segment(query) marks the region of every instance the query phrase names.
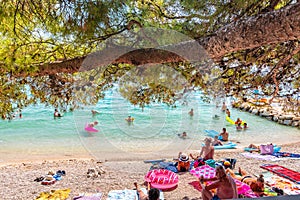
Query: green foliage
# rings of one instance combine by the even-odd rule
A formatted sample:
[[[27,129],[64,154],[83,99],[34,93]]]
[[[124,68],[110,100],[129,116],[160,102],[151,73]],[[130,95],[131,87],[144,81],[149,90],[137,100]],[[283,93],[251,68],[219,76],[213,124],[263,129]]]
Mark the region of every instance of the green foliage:
[[[294,96],[299,95],[300,81],[299,54],[296,50],[299,46],[298,40],[236,52],[226,56],[216,63],[167,63],[163,66],[135,66],[123,64],[105,66],[105,70],[98,68],[88,71],[74,74],[62,73],[58,70],[55,75],[36,76],[40,68],[47,63],[53,63],[88,55],[107,46],[103,42],[113,37],[121,44],[129,46],[147,47],[168,45],[184,41],[188,38],[199,38],[212,34],[221,27],[240,19],[283,8],[294,1],[244,0],[221,1],[217,0],[186,0],[182,1],[174,0],[139,0],[135,1],[91,0],[42,0],[38,1],[16,0],[3,0],[0,5],[0,38],[1,42],[0,51],[0,114],[7,114],[17,109],[22,109],[30,104],[40,102],[58,107],[74,109],[84,105],[97,103],[104,95],[104,91],[112,87],[114,83],[118,83],[122,86],[120,90],[121,94],[133,104],[143,106],[155,102],[161,102],[171,105],[183,98],[185,93],[194,90],[202,90],[206,100],[220,96],[249,96],[249,91],[256,87],[261,87],[265,94],[278,96],[283,95]],[[139,30],[146,27],[159,28],[157,32],[148,32],[143,35],[138,34]],[[278,82],[279,92],[276,92],[276,82]],[[174,30],[181,34],[176,34],[168,30]],[[290,54],[290,59],[283,61]]]

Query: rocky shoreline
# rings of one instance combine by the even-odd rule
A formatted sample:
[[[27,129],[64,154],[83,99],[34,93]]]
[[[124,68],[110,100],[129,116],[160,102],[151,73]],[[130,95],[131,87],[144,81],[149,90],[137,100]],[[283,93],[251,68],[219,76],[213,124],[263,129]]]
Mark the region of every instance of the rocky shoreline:
[[[300,115],[298,114],[284,111],[283,107],[281,105],[279,100],[275,100],[272,104],[268,104],[266,100],[261,101],[253,100],[253,99],[246,102],[245,102],[241,100],[233,102],[232,105],[233,108],[236,108],[246,112],[248,112],[258,116],[263,117],[271,121],[273,121],[280,124],[288,126],[296,127],[300,129]]]

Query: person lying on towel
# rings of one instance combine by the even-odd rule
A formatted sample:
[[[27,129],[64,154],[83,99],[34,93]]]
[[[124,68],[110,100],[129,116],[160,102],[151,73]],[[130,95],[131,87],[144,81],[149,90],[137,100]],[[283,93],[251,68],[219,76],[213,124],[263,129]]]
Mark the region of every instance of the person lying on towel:
[[[262,174],[257,178],[253,177],[250,175],[244,170],[240,168],[239,169],[239,174],[237,175],[229,168],[227,168],[226,171],[226,173],[230,173],[231,176],[236,179],[241,181],[242,182],[247,184],[248,185],[249,185],[253,192],[259,196],[264,196],[264,179]]]

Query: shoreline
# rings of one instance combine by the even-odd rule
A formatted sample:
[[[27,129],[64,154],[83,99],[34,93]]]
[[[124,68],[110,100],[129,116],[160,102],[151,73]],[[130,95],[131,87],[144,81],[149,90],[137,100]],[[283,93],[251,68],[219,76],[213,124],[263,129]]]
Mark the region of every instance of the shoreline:
[[[102,161],[94,158],[78,158],[74,158],[34,161],[30,161],[18,163],[12,163],[0,166],[1,173],[0,178],[5,181],[0,188],[0,195],[3,200],[14,199],[22,199],[26,200],[36,198],[42,192],[58,189],[72,189],[68,199],[72,199],[75,196],[81,193],[95,193],[97,190],[103,193],[102,199],[106,199],[107,195],[110,190],[134,189],[133,183],[136,182],[142,187],[146,187],[143,184],[145,175],[150,168],[151,164],[145,164],[142,158],[138,159],[127,159],[121,161],[113,160]],[[262,164],[271,163],[275,163],[300,172],[300,159],[290,159],[275,161],[267,161],[247,158],[241,155],[241,150],[230,151],[226,150],[219,151],[215,151],[215,160],[220,160],[226,158],[233,158],[237,159],[235,171],[240,167],[244,168],[248,172],[253,175],[257,175],[265,170],[259,167]],[[187,172],[183,173],[178,173],[179,178],[179,182],[178,186],[175,190],[164,192],[165,199],[188,199],[192,200],[201,199],[201,193],[195,189],[190,183],[198,180],[196,177]],[[45,175],[48,171],[66,170],[66,174],[61,181],[56,182],[55,184],[46,186],[34,181],[34,178]],[[294,143],[282,145],[282,152],[300,153],[298,148],[300,142]],[[87,173],[88,169],[100,167],[106,172],[95,178],[88,178]],[[168,160],[172,160],[172,156],[168,158],[166,154],[161,154]],[[178,152],[174,152],[176,155]]]
[[[66,155],[50,156],[46,157],[45,155],[34,157],[36,158],[29,157],[21,159],[17,159],[9,161],[5,161],[0,158],[0,167],[8,165],[20,164],[27,163],[39,163],[51,161],[55,161],[57,162],[63,160],[90,160],[88,159],[96,160],[103,163],[106,162],[114,162],[119,161],[123,162],[130,161],[140,161],[147,160],[164,159],[168,159],[177,157],[178,153],[175,149],[168,149],[167,151],[163,151],[163,150],[155,152],[151,154],[147,153],[132,153],[124,152],[117,154],[114,152],[107,153],[104,157],[94,156],[87,151],[80,154],[80,155],[76,152],[72,155]],[[239,145],[234,149],[225,149],[215,150],[215,154],[222,153],[239,153],[244,152],[244,148],[249,144],[242,146],[240,142],[234,141]],[[295,141],[288,143],[276,143],[277,146],[284,147],[288,147],[298,145],[300,146],[300,139],[299,141]],[[184,149],[181,150],[190,153],[196,154],[200,152],[200,148],[198,149],[190,148]],[[246,144],[243,141],[242,144]],[[259,145],[258,143],[254,144]]]

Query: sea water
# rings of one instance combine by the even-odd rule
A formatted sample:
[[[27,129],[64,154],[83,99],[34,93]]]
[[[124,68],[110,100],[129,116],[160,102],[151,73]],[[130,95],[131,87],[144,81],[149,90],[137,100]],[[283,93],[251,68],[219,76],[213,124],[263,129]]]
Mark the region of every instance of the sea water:
[[[92,156],[99,159],[120,160],[134,159],[138,157],[149,158],[156,158],[168,155],[176,157],[179,151],[199,150],[206,136],[204,130],[211,129],[221,132],[224,126],[229,133],[229,139],[238,144],[238,148],[247,147],[250,143],[259,144],[269,142],[280,144],[300,141],[300,133],[299,129],[278,124],[261,117],[229,107],[231,111],[231,118],[235,121],[237,117],[247,122],[249,127],[247,130],[237,131],[234,125],[230,125],[225,119],[225,115],[215,103],[202,102],[201,93],[193,93],[188,96],[185,104],[178,104],[174,108],[157,102],[143,108],[131,104],[120,95],[116,89],[106,93],[105,98],[101,100],[94,106],[89,106],[70,112],[63,113],[63,117],[54,119],[53,114],[55,108],[42,105],[29,106],[22,111],[22,118],[17,118],[10,121],[0,120],[0,163],[18,161],[81,157]],[[94,133],[87,133],[84,129],[85,124],[94,121],[100,122],[96,127],[100,132]],[[129,124],[125,119],[130,115],[136,120]],[[185,139],[178,137],[184,130],[189,136]],[[101,112],[93,117],[91,109]],[[193,107],[194,117],[187,114]],[[212,117],[218,115],[218,119]],[[227,100],[227,105],[231,102]]]

